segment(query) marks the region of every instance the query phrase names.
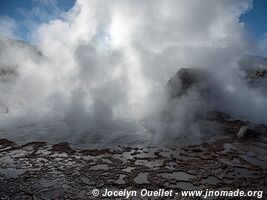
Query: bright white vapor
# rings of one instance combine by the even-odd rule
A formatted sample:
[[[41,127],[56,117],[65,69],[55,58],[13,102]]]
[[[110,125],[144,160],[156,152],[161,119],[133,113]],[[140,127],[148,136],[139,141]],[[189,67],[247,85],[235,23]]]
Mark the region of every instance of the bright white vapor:
[[[0,16],[0,33],[3,35],[8,36],[14,38],[16,38],[16,32],[17,26],[16,22],[12,18],[3,16]]]
[[[225,101],[219,107],[235,115],[239,114],[250,119],[262,121],[267,121],[263,114],[266,109],[266,105],[260,106],[250,96],[252,92],[238,81],[238,73],[234,75],[236,65],[238,60],[247,47],[244,38],[244,29],[238,18],[252,7],[252,1],[227,0],[223,1],[205,0],[168,0],[164,1],[154,0],[141,1],[119,0],[114,1],[104,0],[77,0],[73,8],[61,17],[40,25],[32,33],[32,40],[41,52],[43,56],[32,58],[31,53],[22,48],[17,48],[15,54],[6,57],[5,66],[17,66],[19,73],[17,80],[12,86],[12,92],[2,95],[1,100],[4,104],[7,100],[11,104],[9,115],[17,118],[30,117],[60,117],[76,128],[82,130],[115,126],[126,120],[137,122],[157,113],[163,104],[165,83],[181,66],[206,68],[213,74],[224,87]],[[190,107],[195,107],[195,103],[198,98],[192,95],[186,99],[181,100],[175,109],[179,113],[173,129],[181,128]],[[188,46],[181,48],[177,46],[165,46],[167,44],[185,41],[200,41],[223,42],[228,44],[224,47],[216,46],[202,47]],[[244,97],[248,100],[243,103],[249,103],[255,110],[244,111],[243,107],[238,106],[238,101]],[[234,99],[231,95],[241,88],[243,93]],[[149,123],[156,127],[163,126],[156,121]],[[14,48],[8,43],[6,50]],[[15,98],[18,102],[12,102]],[[260,117],[255,116],[259,113]]]

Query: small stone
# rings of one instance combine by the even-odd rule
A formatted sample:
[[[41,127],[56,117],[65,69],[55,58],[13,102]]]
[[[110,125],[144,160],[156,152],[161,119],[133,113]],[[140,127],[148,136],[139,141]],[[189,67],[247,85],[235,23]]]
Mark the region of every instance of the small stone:
[[[172,162],[176,162],[176,159],[172,153],[170,156],[170,161]]]
[[[73,154],[75,151],[71,148],[67,142],[61,142],[63,143],[59,143],[52,146],[53,150],[57,151],[61,153]]]
[[[254,138],[259,136],[259,133],[253,129],[248,126],[242,126],[237,134],[237,137],[240,139],[250,138]]]

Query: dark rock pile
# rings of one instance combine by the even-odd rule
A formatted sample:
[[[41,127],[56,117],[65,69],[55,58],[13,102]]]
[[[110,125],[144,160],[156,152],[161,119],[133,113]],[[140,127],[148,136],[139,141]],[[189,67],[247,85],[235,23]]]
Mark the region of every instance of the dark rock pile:
[[[167,90],[170,97],[171,98],[178,98],[193,91],[194,91],[198,92],[202,96],[206,96],[211,95],[211,87],[210,87],[212,80],[211,82],[211,77],[209,73],[205,70],[204,69],[192,68],[180,68],[174,76],[170,78],[170,79],[167,83]]]

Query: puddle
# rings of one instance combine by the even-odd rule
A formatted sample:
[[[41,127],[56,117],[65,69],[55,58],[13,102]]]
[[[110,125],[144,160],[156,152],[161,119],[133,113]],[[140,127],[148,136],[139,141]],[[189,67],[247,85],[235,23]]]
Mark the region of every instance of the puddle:
[[[201,179],[201,183],[203,184],[207,184],[214,185],[220,182],[220,180],[216,177],[212,175],[211,175],[206,178]]]
[[[84,176],[82,176],[81,179],[82,182],[88,185],[92,185],[96,183],[95,182]]]
[[[101,165],[96,165],[91,167],[89,170],[108,170],[109,168],[110,167],[106,164],[99,164]]]
[[[168,179],[174,179],[183,181],[187,181],[191,179],[192,178],[194,178],[194,176],[189,174],[185,172],[180,171],[178,172],[166,173],[162,173],[160,174],[163,178]]]
[[[6,177],[11,178],[16,178],[20,175],[24,173],[26,170],[22,169],[8,168],[4,169],[0,169],[0,173],[5,175]]]
[[[248,162],[249,162],[254,165],[257,165],[265,169],[267,169],[267,163],[266,161],[262,161],[253,157],[251,157],[247,155],[241,155],[240,157]]]
[[[192,183],[186,182],[178,182],[175,186],[175,187],[180,189],[183,190],[201,190],[202,188],[203,187],[193,185]]]
[[[223,146],[224,150],[221,152],[226,153],[228,153],[234,151],[232,150],[236,150],[236,148],[233,144],[227,143],[226,142]]]
[[[155,169],[161,166],[162,166],[163,162],[163,160],[159,159],[157,160],[153,160],[149,161],[145,160],[136,160],[135,165],[139,165],[148,167],[152,169]]]
[[[126,177],[126,175],[120,174],[119,179],[118,178],[115,182],[118,184],[125,184],[125,181],[122,179]]]
[[[149,173],[147,172],[142,172],[138,174],[134,179],[134,181],[138,184],[150,183],[149,182],[149,180],[148,182],[147,177]]]
[[[128,167],[122,170],[122,171],[130,173],[131,171],[135,169],[135,167]]]
[[[253,177],[255,176],[253,171],[250,170],[245,168],[239,167],[234,167],[234,171],[233,174],[237,176],[235,177],[241,178],[245,177],[245,178],[249,177]]]
[[[109,164],[113,164],[112,163],[109,159],[104,158],[103,160],[102,158],[102,162]]]

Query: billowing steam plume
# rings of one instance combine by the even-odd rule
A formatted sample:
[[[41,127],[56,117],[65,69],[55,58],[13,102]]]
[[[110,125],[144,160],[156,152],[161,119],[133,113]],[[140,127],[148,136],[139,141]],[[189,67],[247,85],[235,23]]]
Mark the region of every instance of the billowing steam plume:
[[[187,128],[193,132],[198,128],[191,123],[195,110],[207,110],[215,108],[227,112],[235,116],[262,122],[267,122],[266,96],[247,87],[242,78],[242,74],[238,68],[238,61],[247,50],[248,46],[244,38],[244,25],[239,21],[239,17],[251,8],[253,2],[230,0],[221,1],[207,0],[169,0],[165,1],[151,0],[143,1],[139,0],[133,1],[118,0],[114,1],[104,0],[78,0],[69,12],[62,12],[61,18],[51,20],[47,23],[39,25],[31,34],[32,42],[36,47],[30,47],[22,42],[16,42],[1,36],[0,71],[6,74],[0,86],[1,126],[12,126],[16,124],[35,123],[46,120],[62,119],[71,129],[71,134],[85,133],[86,130],[113,129],[124,131],[142,122],[150,129],[159,134],[164,134],[167,129],[175,135]],[[212,76],[216,83],[213,87],[218,87],[220,98],[208,105],[200,99],[198,94],[193,92],[179,99],[172,108],[173,115],[175,119],[172,123],[165,123],[162,119],[162,111],[168,110],[168,103],[166,99],[166,82],[182,67],[205,68]]]

